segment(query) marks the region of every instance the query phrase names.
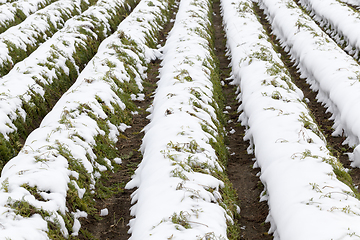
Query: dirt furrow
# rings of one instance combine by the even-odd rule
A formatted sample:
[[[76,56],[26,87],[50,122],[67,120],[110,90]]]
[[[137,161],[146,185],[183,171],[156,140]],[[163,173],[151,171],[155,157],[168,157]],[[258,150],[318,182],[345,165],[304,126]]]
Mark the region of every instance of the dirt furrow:
[[[157,59],[149,64],[147,72],[147,79],[143,84],[144,88],[143,93],[145,97],[143,101],[134,101],[138,109],[136,114],[133,115],[133,121],[130,128],[128,128],[118,140],[117,147],[121,153],[122,164],[113,172],[109,172],[108,178],[104,180],[104,187],[113,190],[111,197],[97,198],[95,206],[98,211],[98,215],[94,216],[90,216],[82,221],[82,223],[80,239],[95,239],[104,240],[117,239],[124,240],[130,238],[128,222],[133,218],[130,214],[131,202],[131,195],[135,189],[125,189],[126,183],[130,181],[131,177],[142,159],[142,155],[139,150],[144,134],[141,130],[150,122],[146,117],[150,113],[146,111],[152,102],[153,94],[156,88],[156,83],[158,80],[159,71],[161,60]],[[173,21],[169,21],[164,28],[159,34],[159,43],[164,44],[168,33],[171,29],[173,25]],[[170,19],[175,17],[177,10],[177,4],[175,4]],[[101,210],[106,208],[109,214],[105,216],[100,216]]]
[[[239,206],[241,210],[239,219],[237,219],[239,225],[241,239],[251,240],[260,239],[272,239],[272,236],[267,233],[270,227],[270,223],[264,223],[269,211],[267,202],[260,202],[260,195],[263,189],[262,183],[256,175],[259,171],[259,168],[253,168],[253,161],[254,155],[248,154],[247,150],[249,143],[244,141],[243,138],[245,129],[238,121],[239,114],[237,111],[239,104],[236,99],[235,92],[237,88],[228,81],[224,80],[230,76],[231,70],[229,66],[230,61],[225,55],[226,45],[226,41],[223,30],[222,19],[220,13],[220,0],[215,0],[213,6],[213,21],[215,33],[215,44],[216,52],[220,65],[220,76],[223,82],[223,92],[225,99],[225,111],[228,121],[226,128],[228,135],[227,145],[229,149],[229,156],[227,169],[229,178],[237,192],[239,199]]]
[[[117,144],[117,147],[121,153],[122,162],[118,170],[108,174],[108,179],[104,179],[104,187],[109,188],[116,191],[110,197],[98,198],[97,197],[95,206],[99,215],[95,216],[90,216],[82,222],[82,229],[85,229],[92,234],[94,238],[103,240],[108,239],[127,239],[131,236],[127,233],[129,229],[127,225],[131,218],[130,214],[131,200],[130,196],[133,191],[125,189],[125,184],[129,181],[137,166],[141,162],[142,156],[139,150],[142,141],[143,133],[141,130],[147,125],[149,121],[146,117],[149,114],[145,111],[151,102],[151,94],[155,88],[156,74],[154,73],[159,66],[159,61],[156,61],[149,66],[150,72],[145,94],[146,94],[145,101],[136,101],[138,109],[138,114],[133,115],[133,121],[131,127],[124,132]],[[100,217],[101,209],[108,209],[108,215]],[[88,239],[88,237],[83,233],[80,239]]]
[[[346,137],[344,136],[332,136],[333,129],[332,127],[334,123],[333,121],[328,119],[331,117],[331,113],[327,112],[325,107],[321,103],[316,100],[317,93],[311,90],[305,79],[301,78],[299,73],[295,65],[290,59],[290,55],[284,51],[281,47],[279,42],[276,38],[272,33],[271,25],[267,21],[263,11],[259,7],[257,4],[254,4],[254,9],[259,18],[261,23],[272,41],[275,50],[281,54],[281,58],[285,65],[289,71],[292,77],[293,82],[303,91],[304,97],[311,112],[317,124],[326,138],[328,146],[327,146],[334,156],[338,158],[343,165],[345,167],[349,169],[350,177],[351,175],[353,183],[356,187],[360,187],[360,169],[351,167],[349,159],[347,153],[352,152],[352,149],[347,145],[342,145],[342,144]]]

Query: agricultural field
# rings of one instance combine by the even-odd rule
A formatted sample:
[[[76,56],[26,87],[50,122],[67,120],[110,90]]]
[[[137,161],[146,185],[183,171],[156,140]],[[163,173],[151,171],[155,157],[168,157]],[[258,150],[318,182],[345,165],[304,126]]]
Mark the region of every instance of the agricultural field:
[[[360,240],[360,64],[360,0],[61,0],[0,0],[0,239],[22,240],[63,239],[118,239],[141,240],[151,239],[238,240],[267,239],[286,240]]]

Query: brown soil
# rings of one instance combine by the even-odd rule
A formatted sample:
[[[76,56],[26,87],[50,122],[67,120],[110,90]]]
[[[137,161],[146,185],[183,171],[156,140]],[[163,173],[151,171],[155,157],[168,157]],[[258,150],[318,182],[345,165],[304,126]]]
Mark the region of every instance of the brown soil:
[[[97,239],[105,240],[109,239],[127,239],[131,236],[127,233],[129,229],[127,225],[131,218],[129,210],[131,206],[131,201],[130,196],[133,191],[131,190],[123,189],[120,193],[114,195],[107,199],[96,199],[96,208],[100,212],[101,209],[107,208],[110,213],[106,216],[102,217],[100,221],[93,216],[89,216],[86,220],[82,221],[82,228],[87,230]],[[123,161],[120,167],[120,170],[110,174],[110,178],[104,185],[108,187],[118,183],[127,183],[136,167],[140,163],[142,158],[141,154],[138,150],[142,139],[143,133],[140,132],[142,129],[148,122],[145,111],[141,111],[138,115],[134,115],[133,123],[131,128],[126,130],[124,134],[125,138],[120,139],[116,146],[123,155],[122,159]],[[145,106],[150,100],[137,103],[141,106]]]
[[[145,101],[136,101],[136,104],[139,109],[139,114],[133,116],[133,122],[130,128],[125,131],[123,137],[119,139],[117,146],[122,156],[122,162],[118,171],[111,173],[109,179],[105,184],[105,186],[109,187],[119,183],[124,183],[123,186],[130,180],[137,166],[142,161],[142,156],[139,149],[142,142],[143,134],[142,130],[150,121],[145,117],[149,114],[145,111],[151,102],[151,95],[155,87],[157,73],[160,61],[158,60],[150,63],[146,88],[144,89],[145,97]],[[82,221],[82,229],[86,229],[88,231],[97,239],[103,240],[120,239],[127,239],[131,236],[128,233],[129,228],[128,224],[131,218],[130,214],[131,200],[131,195],[134,190],[123,189],[120,193],[114,195],[107,199],[96,199],[96,206],[95,206],[99,214],[101,209],[107,208],[110,213],[106,216],[102,217],[100,221],[93,216],[90,216],[86,219]],[[86,239],[88,238],[82,237],[79,239]]]
[[[228,144],[230,155],[228,161],[228,176],[238,194],[239,200],[239,206],[241,210],[240,217],[237,221],[241,230],[239,239],[249,240],[272,239],[272,236],[267,233],[270,227],[269,223],[264,223],[269,211],[267,202],[259,202],[260,197],[263,187],[259,179],[256,175],[260,169],[254,169],[252,160],[254,156],[246,153],[249,143],[243,140],[244,133],[244,129],[238,121],[239,113],[236,112],[239,105],[236,99],[235,91],[237,86],[230,85],[228,81],[224,80],[230,76],[229,61],[225,55],[225,45],[226,41],[224,35],[220,10],[219,1],[215,0],[213,7],[214,14],[213,21],[215,32],[215,43],[216,53],[220,63],[221,79],[224,81],[223,92],[225,99],[225,106],[231,109],[224,109],[227,111],[228,123],[226,127],[228,134]],[[236,133],[230,134],[229,132],[233,129]]]
[[[146,110],[152,102],[153,93],[155,89],[161,61],[158,59],[151,62],[148,67],[147,78],[143,83],[144,87],[145,101],[135,101],[138,108],[138,114],[133,116],[133,122],[130,127],[124,133],[124,137],[120,138],[117,144],[117,147],[121,153],[123,160],[118,171],[111,173],[108,180],[104,185],[108,187],[119,183],[123,183],[123,187],[120,192],[107,199],[96,199],[96,209],[98,209],[98,217],[90,216],[86,219],[80,219],[82,224],[81,229],[84,229],[91,233],[96,239],[103,240],[110,240],[114,239],[121,240],[129,239],[131,235],[128,233],[129,229],[128,223],[133,216],[130,216],[131,200],[131,195],[134,191],[134,189],[129,190],[124,188],[126,183],[129,182],[135,170],[142,159],[142,155],[139,150],[144,134],[142,130],[150,121],[146,118],[149,113]],[[168,33],[171,30],[173,23],[169,22],[159,34],[159,42],[164,44]],[[100,209],[108,208],[109,215],[99,218]],[[177,12],[175,3],[172,19]],[[88,239],[82,233],[79,239]]]

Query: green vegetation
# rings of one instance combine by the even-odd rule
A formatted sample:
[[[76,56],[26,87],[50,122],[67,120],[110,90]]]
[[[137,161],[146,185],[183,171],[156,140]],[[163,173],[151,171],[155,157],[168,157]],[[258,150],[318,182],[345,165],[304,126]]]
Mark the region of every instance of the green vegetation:
[[[0,65],[0,76],[3,76],[7,74],[17,62],[20,62],[37,49],[41,43],[45,42],[47,38],[51,37],[55,33],[64,26],[64,23],[69,19],[75,16],[80,14],[79,9],[77,9],[76,5],[71,5],[72,8],[64,9],[58,8],[61,17],[55,26],[50,17],[42,13],[37,14],[47,21],[48,25],[48,29],[39,29],[34,26],[30,26],[30,29],[35,28],[40,31],[32,31],[33,35],[29,35],[28,38],[33,40],[25,44],[26,48],[20,45],[16,45],[15,43],[11,42],[5,38],[3,41],[7,46],[10,59],[3,61]],[[81,9],[85,10],[97,1],[89,1],[82,0],[80,4],[81,5]],[[24,30],[22,27],[21,29],[23,32]]]
[[[207,25],[193,29],[194,33],[207,40],[208,45],[201,45],[208,50],[210,54],[207,58],[202,60],[205,71],[212,83],[212,94],[213,101],[209,102],[202,101],[202,96],[206,94],[200,89],[190,89],[190,93],[196,97],[189,100],[194,107],[195,113],[188,113],[192,116],[198,118],[195,112],[204,111],[211,115],[208,108],[213,107],[217,118],[213,118],[211,123],[207,122],[200,118],[202,130],[210,134],[209,140],[208,144],[212,146],[216,153],[218,165],[213,166],[209,164],[212,160],[200,162],[196,155],[204,151],[195,140],[185,143],[177,143],[169,142],[167,146],[167,150],[162,152],[165,157],[172,160],[174,166],[176,166],[172,172],[172,176],[187,181],[187,172],[197,172],[205,174],[210,174],[224,183],[224,186],[219,189],[221,196],[217,201],[220,206],[224,208],[226,212],[230,217],[227,221],[228,227],[228,239],[240,239],[239,230],[235,218],[238,209],[237,202],[237,194],[228,178],[225,170],[227,165],[227,161],[229,154],[225,145],[226,139],[226,134],[223,126],[226,124],[226,118],[223,112],[224,106],[224,98],[220,81],[220,74],[219,63],[214,51],[214,31],[211,25]],[[178,228],[182,227],[187,228],[191,227],[187,217],[187,213],[181,212],[172,214],[171,221],[176,224]],[[190,82],[194,81],[187,70],[179,68],[178,73],[175,77],[180,83]],[[185,189],[192,193],[191,198],[199,198],[198,193],[192,192],[182,184],[178,185],[177,189]],[[214,233],[208,233],[207,235],[198,239],[215,239]],[[186,58],[184,64],[191,65],[195,63]],[[208,5],[202,7],[205,9],[210,9],[212,4],[208,0]],[[182,156],[181,153],[187,153],[188,158],[184,160]],[[208,14],[209,19],[212,19],[212,13],[210,10]],[[199,17],[197,13],[193,12],[192,17]],[[210,192],[214,192],[216,189],[206,188]],[[179,132],[180,135],[186,134]]]
[[[13,19],[9,19],[3,22],[0,26],[0,33],[2,33],[7,30],[7,29],[20,23],[26,19],[27,18],[27,14],[24,13],[21,9],[22,9],[20,5],[19,7],[19,3],[15,3],[11,5],[14,7],[15,7],[14,10],[13,15]],[[38,3],[37,5],[37,9],[39,10],[56,1],[57,0],[45,0],[43,1]],[[29,12],[30,15],[33,12]]]

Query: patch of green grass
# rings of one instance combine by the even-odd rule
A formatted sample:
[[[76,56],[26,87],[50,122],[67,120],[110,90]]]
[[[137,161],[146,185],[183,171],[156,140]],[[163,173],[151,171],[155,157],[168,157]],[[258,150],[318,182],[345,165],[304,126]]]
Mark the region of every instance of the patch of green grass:
[[[181,211],[180,212],[179,214],[175,213],[171,216],[171,221],[175,224],[180,226],[175,226],[177,230],[181,230],[182,229],[178,227],[181,226],[186,229],[190,229],[191,227],[190,223],[189,223],[188,219],[190,216],[191,215],[185,212]]]

